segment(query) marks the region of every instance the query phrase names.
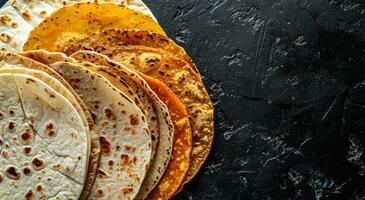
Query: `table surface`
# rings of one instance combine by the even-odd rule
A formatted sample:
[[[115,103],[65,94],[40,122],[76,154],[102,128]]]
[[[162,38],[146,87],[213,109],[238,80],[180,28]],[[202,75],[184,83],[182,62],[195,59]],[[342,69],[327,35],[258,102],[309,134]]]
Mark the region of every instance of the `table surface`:
[[[210,156],[198,175],[175,200],[241,199],[254,200],[284,200],[361,199],[365,198],[365,77],[365,0],[158,0],[144,0],[171,38],[184,47],[200,69],[205,84],[215,105],[215,121],[216,129],[215,138]]]

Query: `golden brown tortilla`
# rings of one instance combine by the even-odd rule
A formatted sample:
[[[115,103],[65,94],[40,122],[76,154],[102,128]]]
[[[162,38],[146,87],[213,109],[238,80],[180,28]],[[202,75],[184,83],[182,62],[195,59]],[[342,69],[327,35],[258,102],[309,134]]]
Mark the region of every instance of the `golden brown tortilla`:
[[[156,32],[165,35],[165,34],[160,25],[147,15],[135,10],[129,9],[123,6],[112,3],[78,3],[80,4],[69,5],[57,10],[48,17],[31,32],[23,48],[25,50],[29,50],[44,49],[50,51],[62,51],[65,46],[76,39],[84,37],[91,33],[105,29],[112,28],[137,29],[141,29]]]

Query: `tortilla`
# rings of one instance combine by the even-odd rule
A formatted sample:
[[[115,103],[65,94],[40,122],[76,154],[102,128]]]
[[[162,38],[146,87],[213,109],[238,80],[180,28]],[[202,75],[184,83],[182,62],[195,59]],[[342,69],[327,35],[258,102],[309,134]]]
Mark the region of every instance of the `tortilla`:
[[[189,64],[162,50],[140,46],[134,46],[133,45],[107,50],[101,51],[102,54],[109,56],[109,58],[123,64],[129,68],[134,69],[163,82],[177,95],[184,104],[188,112],[193,133],[193,147],[190,162],[190,167],[185,178],[184,183],[190,181],[197,173],[208,156],[212,143],[214,135],[214,123],[213,116],[214,109],[209,96],[203,84],[199,75],[195,73]]]
[[[164,32],[157,22],[156,22],[150,17],[140,12],[110,3],[81,3],[64,7],[54,12],[40,24],[32,30],[24,46],[24,50],[44,49],[50,51],[63,51],[65,46],[74,40],[84,37],[90,33],[104,29],[113,28],[142,29],[159,33],[165,35]]]
[[[0,10],[0,24],[1,22],[0,30],[1,34],[0,39],[0,49],[12,51],[18,51],[22,50],[22,48],[30,32],[38,25],[47,17],[52,13],[65,5],[84,2],[90,1],[95,2],[94,0],[63,0],[41,1],[17,0],[8,0],[5,4]],[[105,2],[112,2],[135,10],[140,11],[156,20],[152,13],[144,3],[140,0],[105,0]],[[104,0],[100,1],[98,2],[104,2]]]
[[[0,110],[2,117],[0,124],[2,130],[1,137],[1,151],[0,166],[2,166],[0,196],[5,199],[78,199],[82,193],[87,174],[88,148],[87,128],[78,112],[67,99],[40,80],[28,75],[15,73],[2,73],[0,76],[0,86],[1,100]]]
[[[88,107],[94,118],[95,123],[100,132],[101,153],[97,176],[89,198],[108,199],[134,199],[138,192],[144,178],[151,159],[151,137],[146,120],[142,112],[135,103],[111,84],[108,80],[92,71],[80,65],[73,63],[62,61],[52,60],[52,55],[44,51],[37,51],[23,54],[38,61],[48,61],[47,65],[58,72],[61,76],[67,80],[76,92],[77,92]]]
[[[166,85],[159,81],[141,73],[140,74],[146,81],[159,97],[167,106],[172,120],[174,124],[174,136],[173,149],[170,162],[163,176],[158,184],[154,189],[149,195],[147,199],[155,200],[156,199],[170,199],[176,192],[179,188],[182,183],[189,166],[190,155],[192,147],[192,133],[190,125],[189,118],[188,114],[184,105],[179,99]]]
[[[89,61],[96,64],[108,67],[103,70],[109,73],[114,73],[118,76],[123,78],[129,82],[133,82],[141,87],[145,94],[140,95],[147,95],[154,100],[154,104],[158,114],[158,118],[160,125],[160,138],[159,143],[157,147],[155,156],[148,171],[148,173],[144,181],[141,189],[138,195],[137,199],[145,199],[149,193],[153,190],[161,178],[167,167],[169,163],[171,155],[173,142],[173,137],[174,133],[173,124],[171,120],[170,115],[167,108],[154,92],[151,89],[145,81],[136,73],[130,70],[124,66],[120,64],[114,62],[110,60],[106,57],[100,54],[93,52],[84,51],[80,51],[70,56],[76,59]]]
[[[87,36],[74,41],[70,45],[65,51],[66,54],[69,55],[79,50],[94,50],[98,52],[102,51],[106,49],[122,47],[130,45],[139,45],[164,50],[170,53],[186,62],[191,66],[195,73],[199,74],[199,71],[196,66],[188,55],[183,48],[177,45],[174,41],[163,35],[153,32],[142,30],[113,29],[108,29],[98,32],[94,32]]]
[[[99,159],[100,149],[99,136],[94,123],[89,112],[87,108],[80,98],[73,90],[69,84],[58,74],[53,70],[47,66],[29,59],[25,57],[15,54],[7,52],[2,52],[0,55],[0,71],[5,72],[27,74],[40,80],[46,83],[53,89],[57,91],[71,103],[82,117],[83,123],[88,125],[89,129],[88,135],[88,139],[90,146],[88,147],[90,155],[88,161],[88,171],[87,178],[85,182],[83,193],[81,195],[80,199],[86,199],[90,191],[95,179],[96,174],[96,170]]]

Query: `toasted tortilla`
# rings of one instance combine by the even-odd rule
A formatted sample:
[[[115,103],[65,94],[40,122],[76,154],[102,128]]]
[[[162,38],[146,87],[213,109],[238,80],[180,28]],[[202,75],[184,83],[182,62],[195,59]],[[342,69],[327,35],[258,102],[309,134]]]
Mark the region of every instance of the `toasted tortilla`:
[[[153,190],[161,178],[165,171],[170,161],[173,143],[173,139],[174,131],[173,124],[171,120],[168,108],[161,101],[158,97],[151,89],[145,81],[135,72],[118,63],[116,63],[104,56],[95,52],[84,51],[80,51],[70,56],[79,60],[89,61],[98,65],[104,66],[108,67],[102,71],[109,73],[115,73],[116,76],[123,78],[131,85],[133,85],[132,82],[137,85],[145,92],[139,95],[149,96],[153,100],[155,109],[157,109],[159,123],[161,132],[160,133],[160,139],[157,147],[155,156],[148,171],[148,173],[144,181],[141,189],[136,199],[145,199],[149,193]]]
[[[100,150],[99,135],[91,116],[87,108],[80,98],[73,90],[71,86],[56,72],[47,66],[20,55],[8,52],[0,52],[0,72],[6,72],[15,73],[26,74],[41,80],[46,83],[53,89],[57,91],[71,103],[79,113],[82,119],[84,124],[87,124],[89,128],[88,134],[88,139],[90,146],[88,147],[90,155],[88,159],[88,171],[87,178],[84,185],[84,189],[79,199],[86,199],[90,191],[95,179],[97,166],[99,160]]]
[[[78,64],[65,61],[59,61],[50,59],[54,54],[48,53],[44,51],[27,52],[24,55],[41,62],[47,61],[47,65],[58,72],[61,76],[67,80],[73,88],[79,95],[88,107],[93,116],[96,125],[99,130],[100,135],[101,151],[99,166],[97,170],[97,176],[89,197],[92,199],[134,199],[139,190],[148,168],[151,158],[152,148],[151,141],[151,137],[146,120],[142,112],[135,103],[103,77],[96,73]]]
[[[0,10],[1,20],[0,32],[2,33],[0,40],[0,48],[4,50],[14,51],[18,51],[22,50],[22,48],[30,32],[38,25],[47,17],[52,13],[58,9],[66,5],[77,3],[86,2],[96,2],[93,0],[64,0],[42,1],[16,0],[8,0],[5,4]],[[140,11],[156,20],[152,13],[144,3],[140,0],[99,0],[99,2],[112,2],[116,4],[125,6],[134,10]]]
[[[183,48],[178,45],[172,40],[165,36],[157,33],[144,30],[118,29],[106,29],[99,32],[94,32],[87,36],[74,41],[70,45],[65,51],[66,55],[70,55],[75,52],[81,50],[93,50],[98,52],[103,51],[106,49],[122,47],[130,45],[139,45],[159,49],[164,50],[170,53],[186,62],[191,66],[195,73],[199,74],[199,71],[196,66],[188,55]]]
[[[76,39],[84,37],[90,33],[101,30],[111,28],[140,29],[156,32],[165,35],[164,32],[157,22],[156,22],[150,17],[140,12],[110,3],[81,3],[64,7],[54,12],[40,24],[32,30],[24,46],[24,50],[31,50],[42,49],[50,51],[63,51],[65,46]]]
[[[77,199],[81,196],[86,178],[88,169],[88,139],[87,128],[78,112],[69,101],[41,80],[25,74],[11,73],[0,73],[0,86],[1,100],[0,110],[2,117],[0,124],[2,131],[1,136],[1,152],[0,165],[3,171],[1,181],[1,185],[0,196],[5,199]]]
[[[189,120],[189,116],[186,109],[184,105],[174,93],[163,83],[155,79],[140,73],[140,75],[149,85],[155,92],[159,97],[167,106],[172,120],[174,124],[174,136],[173,149],[170,162],[163,176],[158,184],[150,194],[149,194],[147,199],[155,200],[156,199],[170,199],[177,191],[182,183],[186,173],[189,167],[190,155],[192,147],[192,133]]]
[[[197,173],[208,156],[210,151],[214,135],[214,109],[209,96],[205,88],[199,75],[195,73],[189,64],[162,50],[143,46],[131,46],[120,47],[113,49],[107,49],[100,52],[105,55],[106,55],[111,59],[121,63],[131,69],[137,70],[145,74],[163,82],[177,95],[184,104],[188,112],[193,133],[193,147],[190,162],[190,166],[184,181],[185,183],[191,180]]]

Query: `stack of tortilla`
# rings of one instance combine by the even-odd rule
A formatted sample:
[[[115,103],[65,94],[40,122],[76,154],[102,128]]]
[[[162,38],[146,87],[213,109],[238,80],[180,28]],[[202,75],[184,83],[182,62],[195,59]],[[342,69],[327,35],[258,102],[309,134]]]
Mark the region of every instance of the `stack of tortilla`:
[[[0,12],[0,127],[0,199],[159,199],[163,200],[171,198],[183,189],[184,185],[196,175],[208,156],[214,135],[213,106],[201,79],[198,69],[183,48],[169,39],[150,11],[141,0],[118,0],[94,2],[70,0],[37,1],[21,0],[11,0],[4,5]]]

